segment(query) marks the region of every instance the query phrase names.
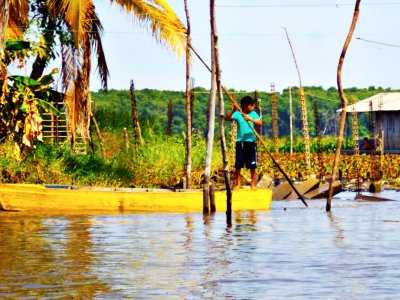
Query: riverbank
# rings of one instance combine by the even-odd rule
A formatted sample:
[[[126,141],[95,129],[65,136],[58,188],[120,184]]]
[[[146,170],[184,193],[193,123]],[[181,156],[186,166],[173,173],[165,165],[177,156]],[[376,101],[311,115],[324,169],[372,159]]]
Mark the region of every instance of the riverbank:
[[[160,139],[148,140],[145,145],[136,150],[132,147],[128,149],[123,147],[118,139],[108,139],[105,156],[89,151],[85,153],[75,153],[64,146],[38,144],[35,150],[21,155],[11,144],[1,144],[0,149],[0,159],[1,183],[10,183],[59,184],[84,186],[146,188],[182,188],[185,176],[185,143],[183,138],[173,137],[164,140]],[[352,155],[342,155],[339,166],[339,174],[338,179],[344,182],[344,186],[352,184],[358,176],[364,182],[368,182],[380,167],[384,185],[393,188],[400,187],[399,167],[400,163],[400,155],[394,154],[385,154],[381,160],[379,156],[362,154],[357,158]],[[300,153],[278,153],[273,155],[276,160],[288,176],[295,181],[301,181],[307,177],[304,154]],[[201,188],[204,165],[205,149],[205,140],[196,137],[192,151],[192,170],[191,174],[192,188]],[[311,173],[321,180],[329,180],[332,168],[334,154],[328,153],[315,154],[311,153]],[[260,148],[259,155],[259,167],[257,171],[259,176],[266,175],[274,179],[283,180],[283,176],[278,170],[264,150]],[[211,178],[217,188],[224,188],[223,168],[220,155],[221,151],[218,144],[215,144],[213,153]],[[250,176],[248,170],[243,169],[242,173],[245,182]],[[230,152],[229,164],[232,170],[234,153]]]

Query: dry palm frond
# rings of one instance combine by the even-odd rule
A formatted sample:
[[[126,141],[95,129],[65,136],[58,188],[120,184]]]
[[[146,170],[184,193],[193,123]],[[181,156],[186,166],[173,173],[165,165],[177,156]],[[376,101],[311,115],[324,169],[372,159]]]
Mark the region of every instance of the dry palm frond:
[[[89,34],[93,49],[96,53],[97,57],[97,67],[100,77],[102,85],[103,90],[108,91],[108,86],[107,82],[108,80],[109,72],[105,56],[103,49],[101,38],[101,34],[103,31],[103,27],[94,10],[93,10],[91,15],[87,17],[92,20],[91,27]]]
[[[8,19],[8,23],[5,31],[5,35],[6,39],[11,38],[20,39],[23,35],[23,31],[24,27],[28,22],[29,2],[22,0],[14,0],[10,1],[4,0],[9,3]]]
[[[86,24],[91,21],[87,19],[88,11],[93,9],[93,2],[90,0],[67,0],[55,1],[47,0],[47,5],[54,18],[61,15],[64,21],[72,34],[74,39],[75,45],[78,49],[85,34]]]
[[[90,95],[89,91],[90,81],[92,42],[98,57],[99,71],[103,87],[107,88],[108,70],[100,38],[102,27],[95,12],[95,8],[93,4],[92,0],[67,0],[55,1],[47,0],[47,5],[53,18],[61,15],[65,24],[73,39],[73,44],[62,44],[62,83],[64,90],[70,132],[73,146],[77,131],[79,131],[84,137],[88,137],[88,132],[90,116]]]
[[[149,24],[149,28],[153,35],[157,40],[159,42],[163,42],[173,51],[174,51],[180,55],[184,52],[186,40],[186,29],[176,14],[165,0],[153,0],[149,1],[137,0],[114,0],[118,4],[128,12],[132,13],[141,25]]]
[[[65,51],[65,55],[63,61],[63,85],[68,88],[66,94],[66,103],[73,144],[77,131],[85,138],[85,140],[89,138],[88,132],[89,128],[91,107],[90,102],[90,94],[89,90],[90,82],[91,60],[91,54],[92,50],[91,41],[92,33],[91,35],[92,20],[96,17],[93,4],[89,6],[84,17],[85,22],[83,22],[83,34],[79,41],[79,48]],[[103,68],[106,72],[104,79],[105,79],[105,86],[106,86],[108,71],[106,64]],[[103,56],[104,57],[103,51],[100,51]],[[103,66],[105,63],[105,58],[103,62]]]

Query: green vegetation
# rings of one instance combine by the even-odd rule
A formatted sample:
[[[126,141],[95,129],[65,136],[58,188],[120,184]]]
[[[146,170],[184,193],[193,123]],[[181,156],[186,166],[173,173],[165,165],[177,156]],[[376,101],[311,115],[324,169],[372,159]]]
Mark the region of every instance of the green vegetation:
[[[155,133],[166,132],[167,122],[167,105],[170,100],[173,104],[173,134],[180,134],[185,131],[185,92],[163,91],[148,89],[136,90],[139,119],[145,129],[148,123]],[[112,90],[105,94],[102,90],[92,93],[92,99],[96,106],[96,115],[102,129],[110,128],[119,129],[124,127],[128,128],[132,127],[130,94],[130,90]],[[323,136],[336,136],[338,117],[336,111],[341,105],[337,89],[332,87],[327,90],[317,87],[304,87],[307,102],[310,136],[315,136],[315,123],[314,104],[317,100],[320,123],[320,130]],[[193,127],[195,132],[202,134],[206,133],[207,115],[207,105],[209,97],[209,91],[197,86],[194,90]],[[285,89],[280,93],[276,93],[278,112],[278,129],[280,137],[290,136],[289,117],[289,90]],[[272,129],[270,93],[263,91],[257,91],[261,102],[263,121],[262,135],[267,138],[273,137]],[[357,101],[382,92],[390,92],[390,89],[370,87],[366,89],[349,88],[345,90],[349,102],[353,99]],[[298,88],[294,87],[292,91],[294,136],[302,137],[298,93]],[[359,137],[369,136],[369,121],[368,114],[359,114]],[[254,95],[255,91],[231,91],[235,98],[239,100],[245,95]],[[226,110],[231,107],[229,100],[225,97]],[[346,134],[351,138],[351,124],[350,122]]]
[[[93,149],[89,148],[85,154],[75,153],[69,149],[69,142],[57,146],[36,142],[36,149],[29,152],[23,152],[12,142],[4,140],[0,147],[0,168],[2,175],[1,182],[16,183],[41,183],[128,187],[179,187],[184,176],[185,150],[185,133],[184,92],[144,90],[136,92],[142,135],[146,143],[135,150],[134,144],[129,91],[113,91],[106,94],[100,92],[92,94],[96,106],[95,114],[103,138],[104,158],[97,137],[93,134]],[[293,146],[294,155],[290,155],[290,141],[287,135],[279,139],[278,144],[279,153],[275,154],[270,131],[271,124],[267,93],[259,92],[263,104],[264,138],[270,151],[288,175],[292,178],[305,177],[304,144],[301,135],[300,123],[295,123],[296,130]],[[194,115],[194,129],[192,156],[192,178],[194,187],[200,187],[203,173],[205,154],[205,141],[204,136],[208,95],[206,89],[196,88]],[[336,149],[336,138],[324,135],[319,141],[316,137],[311,138],[312,172],[319,176],[330,177],[333,154]],[[343,156],[340,168],[343,172],[343,178],[354,178],[359,169],[361,176],[367,177],[370,169],[372,156],[362,155],[359,162],[354,162],[354,156]],[[212,170],[212,181],[223,187],[221,151],[216,137]],[[262,146],[259,152],[259,171],[272,177],[283,177],[274,166]],[[399,171],[394,167],[399,165],[399,155],[386,155],[383,164],[384,178],[395,180]],[[287,90],[278,97],[280,128],[284,133],[288,128],[288,117],[282,117],[289,109],[281,109],[288,100]],[[313,102],[314,97],[333,99],[337,97],[333,88],[327,91],[317,88],[306,88],[307,99]],[[320,114],[327,114],[326,120],[336,118],[335,110],[339,107],[336,101],[321,101],[319,108]],[[173,136],[166,136],[167,104],[170,99],[174,102],[173,115]],[[382,89],[354,90],[353,93],[361,99]],[[228,135],[228,144],[230,156],[230,165],[232,168],[234,155]],[[130,147],[126,148],[124,138],[123,128],[127,128]],[[327,127],[326,131],[334,130],[334,126],[323,123],[321,127]],[[351,148],[352,143],[351,139],[345,140],[343,145]],[[234,94],[239,98],[246,93],[242,92]],[[250,175],[243,171],[245,178]],[[312,110],[311,102],[308,107]],[[293,103],[295,101],[293,89]]]

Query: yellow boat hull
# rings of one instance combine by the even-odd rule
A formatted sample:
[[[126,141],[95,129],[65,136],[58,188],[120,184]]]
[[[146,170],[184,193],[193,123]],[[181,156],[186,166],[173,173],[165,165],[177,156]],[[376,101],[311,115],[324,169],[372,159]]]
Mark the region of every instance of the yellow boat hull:
[[[80,188],[82,189],[66,188],[49,188],[43,185],[25,184],[0,184],[0,209],[10,211],[44,212],[46,213],[67,211],[72,212],[85,212],[94,211],[117,212],[203,212],[203,194],[201,190],[178,190],[174,191],[162,189],[116,189],[110,188],[100,189]],[[243,189],[232,192],[232,211],[245,210],[269,210],[271,206],[272,196],[272,190],[268,189],[248,190]],[[226,191],[216,191],[215,196],[216,210],[220,212],[226,212]]]

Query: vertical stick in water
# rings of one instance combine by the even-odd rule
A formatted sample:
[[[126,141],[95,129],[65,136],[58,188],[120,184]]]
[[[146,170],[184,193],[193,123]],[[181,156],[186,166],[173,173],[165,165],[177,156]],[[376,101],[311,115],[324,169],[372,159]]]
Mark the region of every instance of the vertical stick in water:
[[[342,144],[344,128],[346,117],[346,112],[347,100],[344,93],[342,86],[341,77],[342,67],[347,49],[350,43],[354,30],[356,26],[359,13],[359,8],[361,0],[356,0],[355,8],[351,25],[346,39],[340,56],[338,65],[337,74],[337,81],[339,94],[342,104],[342,108],[340,120],[340,124],[338,136],[337,141],[337,145],[332,172],[331,180],[329,188],[329,192],[327,200],[326,209],[328,213],[331,209],[331,202],[333,195],[333,185],[336,178],[336,174],[340,158],[341,144]]]

